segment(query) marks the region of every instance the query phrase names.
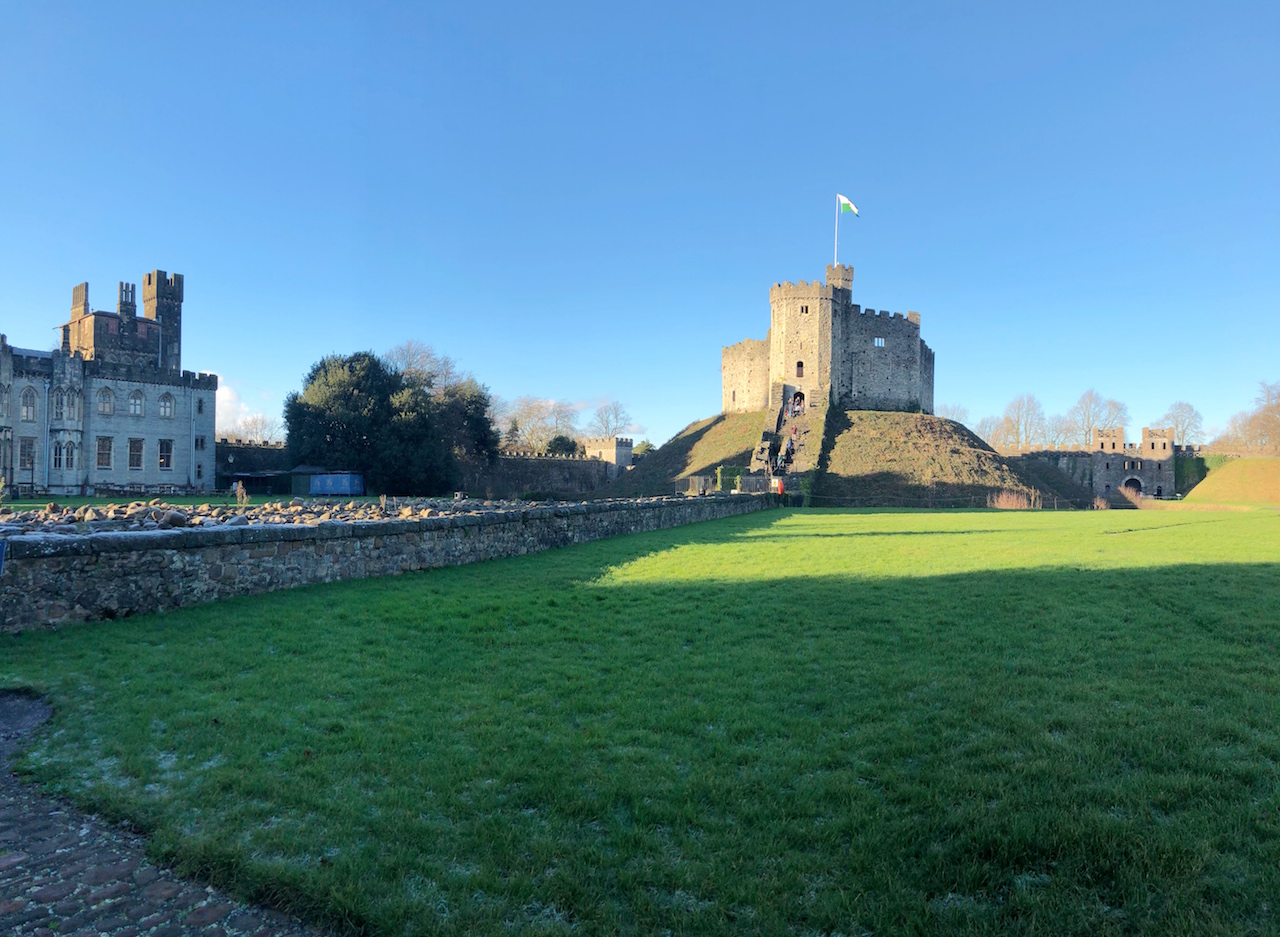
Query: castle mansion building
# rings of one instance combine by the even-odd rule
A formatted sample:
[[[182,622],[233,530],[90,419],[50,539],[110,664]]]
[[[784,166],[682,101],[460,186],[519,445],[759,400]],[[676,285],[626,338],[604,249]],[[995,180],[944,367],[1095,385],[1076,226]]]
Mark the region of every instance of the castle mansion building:
[[[776,283],[770,290],[771,324],[764,340],[749,339],[722,349],[722,408],[724,412],[777,410],[795,398],[849,409],[933,412],[934,353],[920,337],[920,315],[863,309],[851,301],[853,266],[827,265],[825,282]]]
[[[116,312],[90,310],[87,282],[74,287],[70,320],[62,326],[60,347],[52,352],[15,348],[0,334],[0,472],[8,494],[88,494],[111,491],[209,490],[213,489],[216,375],[181,370],[182,275],[156,270],[143,277],[143,314],[137,315],[135,284],[120,283]]]

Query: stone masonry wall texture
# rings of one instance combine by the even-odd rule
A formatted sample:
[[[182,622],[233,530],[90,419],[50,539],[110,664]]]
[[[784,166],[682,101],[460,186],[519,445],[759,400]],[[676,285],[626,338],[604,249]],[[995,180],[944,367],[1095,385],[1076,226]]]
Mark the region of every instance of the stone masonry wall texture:
[[[769,496],[742,495],[701,498],[661,498],[562,505],[402,520],[180,529],[165,531],[21,535],[9,538],[0,581],[0,631],[10,632],[154,612],[321,582],[374,577],[524,554],[624,534],[656,530],[754,512],[775,504]]]

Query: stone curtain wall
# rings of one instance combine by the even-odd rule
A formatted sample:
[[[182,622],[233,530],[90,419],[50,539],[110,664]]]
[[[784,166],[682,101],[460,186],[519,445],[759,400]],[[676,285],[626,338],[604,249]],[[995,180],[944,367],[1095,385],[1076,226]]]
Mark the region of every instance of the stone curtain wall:
[[[480,470],[467,472],[462,479],[462,488],[474,496],[489,499],[509,499],[524,496],[544,497],[549,495],[566,496],[578,496],[592,493],[604,487],[610,479],[610,464],[601,460],[578,457],[529,455],[505,455]]]
[[[754,512],[776,504],[769,496],[740,495],[699,498],[661,498],[524,508],[403,520],[307,525],[265,525],[77,535],[32,534],[10,537],[0,579],[0,630],[8,632],[152,612],[322,582],[366,578],[524,554],[631,533],[656,530]]]

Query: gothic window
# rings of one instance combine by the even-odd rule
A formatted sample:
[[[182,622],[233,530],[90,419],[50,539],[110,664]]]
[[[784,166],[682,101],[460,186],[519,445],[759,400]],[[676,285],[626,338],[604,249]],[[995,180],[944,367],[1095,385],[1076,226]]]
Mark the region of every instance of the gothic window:
[[[35,444],[35,439],[31,437],[24,437],[19,439],[19,464],[18,468],[21,470],[34,470]]]
[[[129,411],[129,415],[139,417],[144,414],[144,399],[141,391],[137,390],[131,392],[128,399]]]
[[[800,310],[801,314],[808,314],[809,309],[807,305],[801,305]]]
[[[198,414],[204,414],[204,403],[203,398],[197,398],[196,403],[196,410]]]
[[[69,395],[68,404],[68,420],[79,420],[82,412],[82,397],[81,392],[77,391]]]
[[[874,346],[881,348],[885,347],[885,338],[881,337],[874,337]]]
[[[796,378],[803,378],[804,374],[804,365],[802,361],[796,361]]]
[[[108,388],[102,388],[96,396],[97,410],[99,414],[108,416],[112,414],[114,409],[113,396],[111,392]]]
[[[58,470],[62,469],[63,465],[63,445],[60,443],[55,443],[52,455],[52,465],[53,469]]]
[[[170,394],[166,393],[161,397],[159,402],[160,412],[160,416],[164,418],[172,418],[174,414],[174,399]]]
[[[196,436],[194,439],[194,449],[198,451],[206,451],[206,437],[202,436]]]
[[[112,465],[113,447],[113,437],[97,437],[96,444],[96,464],[98,469],[107,470],[111,469]]]
[[[73,469],[75,466],[75,446],[71,442],[65,445],[65,469]]]
[[[0,387],[0,417],[8,417],[9,397],[10,391],[8,385]]]
[[[144,443],[142,439],[130,438],[128,441],[128,468],[131,470],[143,470],[143,449]]]
[[[21,396],[20,407],[20,418],[22,422],[35,422],[36,418],[36,395],[34,389],[28,388],[23,391]]]
[[[165,440],[163,439],[159,441],[159,468],[162,470],[171,470],[173,466],[173,440]]]
[[[203,464],[196,464],[196,479],[203,479]]]
[[[57,420],[63,420],[65,412],[65,395],[62,389],[60,388],[55,391],[53,399],[53,418]]]

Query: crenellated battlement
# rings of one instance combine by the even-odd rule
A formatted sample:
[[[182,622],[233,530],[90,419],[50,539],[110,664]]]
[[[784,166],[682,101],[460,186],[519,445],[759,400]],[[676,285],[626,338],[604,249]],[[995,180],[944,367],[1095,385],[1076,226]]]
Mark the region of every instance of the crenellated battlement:
[[[770,298],[771,302],[777,299],[810,299],[819,298],[832,299],[834,295],[834,288],[820,281],[798,281],[773,284],[770,291]]]
[[[919,312],[876,311],[851,302],[854,267],[834,263],[826,267],[826,281],[775,282],[770,288],[770,330],[764,341],[748,340],[722,348],[722,412],[777,410],[787,401],[822,401],[853,409],[933,411],[934,354],[920,337],[921,319]]]

